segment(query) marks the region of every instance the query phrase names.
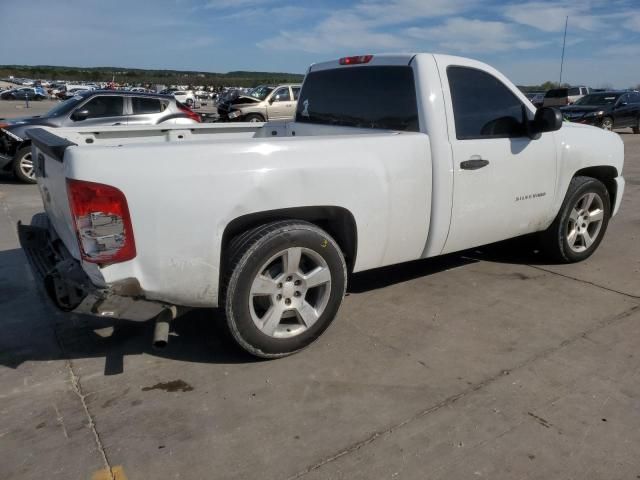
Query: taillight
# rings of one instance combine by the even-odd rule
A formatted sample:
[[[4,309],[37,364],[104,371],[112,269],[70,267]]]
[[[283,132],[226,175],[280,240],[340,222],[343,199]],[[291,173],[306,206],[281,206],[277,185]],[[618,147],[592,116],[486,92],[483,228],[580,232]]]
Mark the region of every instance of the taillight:
[[[373,55],[361,55],[363,56],[358,56],[344,57],[339,59],[339,64],[342,65],[367,64],[373,57]]]
[[[123,193],[115,187],[92,182],[67,179],[67,190],[70,206],[82,259],[88,262],[103,264],[121,262],[133,259],[136,255],[136,250],[131,220],[126,199]]]
[[[178,102],[177,107],[190,118],[194,120],[199,123],[201,122],[201,118],[200,115],[195,112],[185,105]]]

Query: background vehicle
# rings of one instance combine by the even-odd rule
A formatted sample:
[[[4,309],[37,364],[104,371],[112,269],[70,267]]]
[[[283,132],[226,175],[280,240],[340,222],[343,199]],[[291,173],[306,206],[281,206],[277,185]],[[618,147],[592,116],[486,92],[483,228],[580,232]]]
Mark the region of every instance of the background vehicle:
[[[194,124],[200,121],[199,115],[169,96],[131,92],[95,91],[86,90],[59,104],[45,115],[0,122],[0,170],[13,171],[17,178],[27,183],[35,183],[30,141],[26,132],[35,126],[59,127],[78,126],[140,125],[173,124]]]
[[[589,87],[579,86],[578,87],[560,88],[550,90],[546,92],[543,103],[543,106],[547,107],[571,105],[584,96],[590,93]]]
[[[34,88],[28,87],[24,87],[22,88],[9,90],[4,92],[0,93],[0,98],[4,100],[39,100],[46,99],[47,95],[41,87]]]
[[[561,262],[576,262],[589,257],[597,248],[623,196],[623,144],[617,134],[566,122],[556,108],[535,108],[513,84],[495,69],[476,61],[444,55],[408,54],[351,57],[312,65],[304,81],[294,121],[167,128],[151,127],[114,131],[97,128],[31,129],[37,163],[36,173],[50,226],[19,229],[27,255],[45,259],[44,271],[51,298],[61,309],[142,320],[158,315],[156,339],[167,342],[167,323],[180,307],[224,307],[231,335],[245,350],[260,357],[276,357],[296,352],[316,340],[334,319],[345,292],[348,272],[356,272],[461,250],[539,231],[547,254]]]
[[[177,101],[190,107],[194,106],[196,99],[193,91],[174,91],[173,94],[174,97]]]
[[[280,85],[276,87],[263,85],[255,88],[248,95],[239,95],[234,99],[218,104],[218,112],[222,121],[229,120],[234,121],[261,122],[273,120],[294,119],[297,101],[300,90],[300,85],[294,84],[292,85]]]
[[[542,107],[544,102],[545,94],[544,92],[533,92],[525,94],[527,97],[536,108],[538,108]]]
[[[574,105],[561,108],[563,115],[568,121],[598,126],[606,130],[617,128],[631,127],[636,134],[640,133],[640,93],[632,92],[611,91],[611,92],[592,93],[578,100]]]

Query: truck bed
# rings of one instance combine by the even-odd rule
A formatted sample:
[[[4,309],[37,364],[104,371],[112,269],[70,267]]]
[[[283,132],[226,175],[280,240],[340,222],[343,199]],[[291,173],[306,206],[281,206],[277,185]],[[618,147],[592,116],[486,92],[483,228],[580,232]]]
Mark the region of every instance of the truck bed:
[[[305,124],[272,122],[263,124],[227,124],[219,125],[124,128],[41,129],[32,131],[38,183],[52,228],[74,258],[81,259],[67,196],[67,178],[110,185],[122,191],[128,201],[138,255],[132,260],[110,265],[83,264],[83,268],[95,286],[104,285],[135,277],[147,297],[185,306],[216,306],[223,235],[229,223],[248,214],[303,207],[340,208],[353,214],[359,239],[354,271],[421,258],[427,240],[431,207],[431,155],[427,134]]]

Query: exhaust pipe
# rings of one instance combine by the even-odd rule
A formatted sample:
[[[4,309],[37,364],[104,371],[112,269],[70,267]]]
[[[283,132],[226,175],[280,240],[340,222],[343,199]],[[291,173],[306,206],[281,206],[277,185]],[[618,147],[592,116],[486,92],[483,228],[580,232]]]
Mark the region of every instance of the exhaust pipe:
[[[161,349],[167,347],[169,335],[171,321],[176,318],[177,311],[175,305],[164,309],[156,318],[152,346],[157,349]]]

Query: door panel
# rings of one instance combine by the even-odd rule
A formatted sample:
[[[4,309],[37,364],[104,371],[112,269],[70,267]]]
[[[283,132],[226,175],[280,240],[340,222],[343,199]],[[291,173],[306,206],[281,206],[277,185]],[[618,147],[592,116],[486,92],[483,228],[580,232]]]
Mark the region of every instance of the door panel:
[[[296,103],[292,99],[291,92],[289,87],[281,87],[272,93],[271,99],[275,99],[278,95],[280,98],[267,105],[267,113],[270,120],[281,119],[289,119],[295,116]]]
[[[533,114],[519,97],[505,85],[506,80],[477,69],[452,65],[446,68],[448,87],[445,97],[449,114],[454,120],[450,125],[450,138],[454,164],[454,189],[451,225],[443,253],[457,251],[540,230],[546,227],[552,214],[551,209],[554,198],[556,178],[556,157],[555,136],[553,132],[543,134],[535,141],[525,135],[524,117],[531,118]]]

